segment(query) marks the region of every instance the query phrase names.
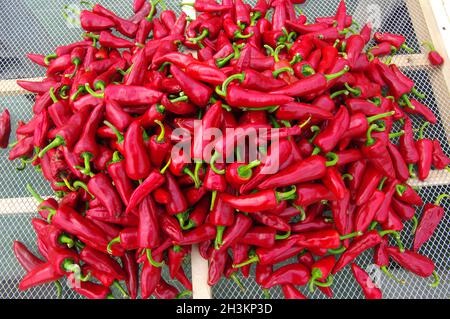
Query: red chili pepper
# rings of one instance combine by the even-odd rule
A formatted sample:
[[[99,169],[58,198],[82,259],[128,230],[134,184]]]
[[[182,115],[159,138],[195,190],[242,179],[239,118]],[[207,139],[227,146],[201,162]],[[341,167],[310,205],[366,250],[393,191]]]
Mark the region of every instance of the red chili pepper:
[[[374,35],[374,39],[378,42],[388,42],[394,46],[398,51],[402,48],[406,50],[411,53],[414,52],[409,48],[407,47],[405,43],[406,39],[403,35],[399,35],[390,33],[384,33],[376,32]]]
[[[303,286],[307,284],[310,279],[310,274],[309,270],[304,265],[300,264],[289,264],[291,265],[284,266],[278,269],[271,274],[264,282],[262,286],[267,289],[273,287],[273,286],[290,284],[298,286]]]
[[[176,245],[181,245],[186,246],[195,244],[214,239],[216,236],[216,227],[210,224],[206,223],[202,225],[189,232],[182,235],[184,236],[178,241],[180,242],[175,242]]]
[[[425,243],[432,237],[436,229],[440,223],[445,213],[443,208],[439,206],[441,200],[449,196],[444,194],[437,198],[434,204],[427,203],[424,208],[420,222],[415,230],[415,234],[413,248],[416,253],[422,246]]]
[[[367,132],[367,140],[366,145],[362,149],[362,151],[365,156],[372,164],[375,168],[379,170],[385,175],[391,178],[395,178],[395,172],[393,164],[390,156],[388,152],[386,144],[385,144],[380,140],[372,137],[372,131],[378,127],[376,124],[371,126]]]
[[[440,140],[433,140],[433,146],[434,144],[433,151],[433,166],[437,169],[441,170],[446,168],[446,167],[450,165],[450,158],[445,154],[439,141]]]
[[[147,259],[144,263],[141,273],[140,280],[141,291],[141,295],[143,299],[148,299],[154,292],[161,279],[161,272],[162,268],[153,266]],[[162,255],[154,255],[153,257],[157,263],[162,261]]]
[[[49,60],[47,64],[46,57],[46,56],[38,54],[29,53],[25,55],[28,56],[26,57],[34,63],[40,66],[47,67],[48,67],[49,63]]]
[[[188,75],[180,70],[179,68],[172,64],[170,68],[170,71],[174,77],[178,82],[185,93],[193,103],[199,106],[203,107],[207,105],[209,101],[212,94],[212,90],[205,85],[193,79],[188,77]]]
[[[304,79],[298,81],[281,89],[271,91],[271,94],[278,94],[291,96],[298,97],[303,97],[312,94],[316,94],[326,89],[328,85],[328,81],[338,78],[346,73],[349,69],[348,67],[344,67],[341,71],[333,74],[329,74],[325,75],[321,73],[317,73],[311,76]],[[279,103],[274,105],[289,103],[287,102],[283,103]]]
[[[412,251],[407,250],[403,252],[397,247],[388,247],[387,251],[390,257],[396,261],[402,267],[418,276],[425,278],[435,274],[435,266],[434,262],[430,259],[424,256],[419,254]]]
[[[325,281],[332,282],[332,277],[329,277],[334,266],[336,261],[334,256],[329,256],[321,259],[309,266],[308,266],[311,270],[311,278],[309,281],[309,285],[310,291],[314,291],[314,285],[318,285],[320,288]]]
[[[137,25],[134,23],[128,20],[119,17],[115,14],[109,10],[103,7],[99,4],[95,4],[93,7],[93,12],[107,17],[111,19],[115,22],[117,31],[118,31],[123,35],[129,38],[134,38],[135,35],[137,30]]]
[[[145,144],[143,136],[143,130],[138,121],[134,121],[136,122],[131,123],[126,133],[124,141],[125,160],[126,172],[129,177],[134,180],[138,180],[143,179],[148,177],[151,171],[151,165],[150,161]]]
[[[408,167],[402,155],[397,146],[391,143],[388,143],[388,150],[394,166],[396,174],[397,179],[401,181],[402,182],[404,182],[408,180],[410,176],[410,171],[409,173]]]
[[[125,280],[125,274],[123,270],[119,264],[112,258],[106,254],[97,251],[87,246],[81,250],[80,255],[80,259],[84,262],[92,267],[98,271],[109,275],[117,280]]]
[[[10,150],[8,160],[12,161],[18,158],[29,158],[32,156],[34,149],[34,138],[35,137],[31,136],[25,138],[21,140]]]
[[[392,231],[386,231],[380,234],[375,230],[371,230],[363,235],[353,242],[345,252],[341,255],[332,271],[333,275],[337,273],[350,263],[361,254],[365,251],[374,247],[380,244],[384,235],[387,234],[392,233]]]
[[[329,120],[333,118],[333,116],[330,112],[326,111],[315,105],[297,102],[290,102],[279,107],[275,114],[278,119],[283,120],[302,120],[306,119],[310,117],[314,120]]]
[[[320,184],[302,184],[297,186],[297,198],[294,203],[299,206],[306,207],[323,200],[335,200],[336,198],[332,191],[328,188]]]
[[[62,72],[71,67],[72,63],[71,56],[70,54],[67,54],[59,56],[56,59],[52,60],[47,70],[46,75],[49,76]]]
[[[67,123],[63,126],[57,129],[56,134],[56,138],[49,144],[39,153],[39,157],[42,158],[46,152],[54,148],[58,147],[62,145],[72,148],[78,140],[78,139],[82,132],[83,126],[87,119],[89,110],[86,107],[73,115]]]
[[[244,212],[253,213],[258,212],[264,210],[269,210],[277,207],[279,202],[284,200],[295,199],[295,188],[289,192],[283,193],[278,192],[271,190],[266,190],[258,192],[253,194],[236,197],[229,194],[224,193],[220,194],[220,199],[234,208]]]
[[[142,184],[137,187],[131,195],[128,205],[127,204],[126,214],[128,214],[140,204],[145,197],[158,188],[164,183],[164,176],[157,171],[152,171],[147,177]]]
[[[289,186],[314,180],[323,178],[326,173],[326,168],[332,166],[337,162],[337,157],[328,163],[325,158],[320,156],[312,156],[312,157],[296,163],[281,171],[275,175],[268,178],[258,186],[258,189],[270,189]]]
[[[418,176],[421,181],[425,180],[429,175],[433,161],[433,156],[434,144],[432,140],[424,138],[423,134],[424,130],[429,124],[427,121],[420,129],[419,139],[415,145],[419,156],[418,167]]]
[[[0,115],[0,148],[7,148],[11,131],[11,127],[10,114],[9,112],[6,108]]]
[[[38,267],[44,264],[44,261],[43,261],[32,253],[29,250],[24,244],[19,241],[14,241],[13,247],[15,256],[21,265],[26,271],[27,272],[29,272]]]
[[[355,231],[364,232],[367,230],[371,223],[374,219],[385,199],[385,194],[379,190],[376,190],[370,198],[368,202],[365,203],[357,209],[355,219]]]
[[[428,47],[430,51],[428,55],[428,58],[431,64],[435,66],[440,66],[444,64],[444,58],[439,54],[431,43],[424,43],[424,45]]]
[[[359,177],[353,175],[354,179],[350,182],[350,186],[356,177],[359,180],[359,184],[358,191],[355,198],[356,200],[356,204],[359,206],[367,202],[374,192],[380,183],[383,176],[378,169],[371,165],[367,166],[367,168],[363,170],[363,164],[359,162],[358,166],[362,169],[357,170],[363,174],[360,179]]]
[[[80,18],[81,26],[85,31],[90,32],[99,32],[105,30],[111,29],[111,28],[115,27],[115,22],[113,21],[107,17],[103,16],[100,15],[87,10],[83,10],[80,15]]]
[[[359,285],[360,285],[363,290],[366,299],[382,299],[382,292],[373,282],[369,275],[361,268],[354,263],[352,263],[351,268],[352,268],[352,272]]]
[[[33,287],[52,282],[57,281],[63,277],[56,271],[51,263],[47,262],[34,268],[23,277],[19,284],[19,290],[24,291]]]

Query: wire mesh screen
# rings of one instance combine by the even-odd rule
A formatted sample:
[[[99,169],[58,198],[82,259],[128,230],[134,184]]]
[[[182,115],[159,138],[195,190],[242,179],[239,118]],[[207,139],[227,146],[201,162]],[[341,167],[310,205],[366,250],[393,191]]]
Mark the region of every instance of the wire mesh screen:
[[[27,60],[25,54],[29,52],[47,54],[51,53],[56,46],[80,40],[81,29],[66,22],[62,14],[63,8],[66,4],[77,10],[79,1],[55,0],[50,2],[42,0],[2,0],[0,4],[0,81],[14,79],[41,77],[44,71]],[[25,273],[15,259],[12,250],[12,244],[15,239],[21,240],[36,253],[35,246],[36,239],[31,226],[30,219],[35,216],[36,202],[30,199],[25,187],[27,183],[32,183],[38,192],[44,195],[51,194],[50,188],[41,176],[31,168],[20,171],[15,170],[17,163],[12,163],[7,160],[7,151],[0,151],[0,293],[0,298],[56,298],[56,288],[50,284],[32,289],[26,292],[19,292],[17,288],[19,280]],[[417,0],[347,0],[349,12],[359,24],[371,20],[378,31],[404,34],[407,39],[407,44],[418,53],[422,52],[421,41],[429,40],[426,22]],[[450,218],[447,214],[433,237],[420,251],[435,260],[442,283],[438,288],[431,288],[427,280],[413,276],[392,264],[390,270],[397,277],[406,281],[406,285],[400,285],[382,275],[378,281],[385,298],[450,298],[449,272],[450,268],[449,252],[450,238],[448,231],[450,224]],[[435,138],[440,140],[446,153],[450,153],[448,128],[450,120],[449,96],[440,70],[426,66],[409,66],[403,69],[416,81],[418,89],[427,95],[424,104],[430,106],[439,119],[439,124],[429,128],[426,132],[427,137]],[[246,288],[244,293],[233,281],[223,280],[213,288],[214,298],[263,298],[263,293],[251,277],[242,280]],[[30,120],[33,95],[7,95],[0,93],[0,109],[4,107],[10,109],[13,124],[20,120]],[[348,268],[336,276],[333,290],[336,298],[363,298],[362,294]],[[433,202],[438,195],[450,192],[450,177],[444,173],[434,174],[427,187],[422,187],[420,192],[426,202]],[[332,15],[340,0],[329,0],[325,1],[311,0],[301,9],[309,17]],[[100,4],[115,11],[122,17],[132,16],[132,0],[98,0]],[[410,248],[412,240],[411,225],[407,225],[402,234],[404,243]],[[368,269],[372,263],[370,252],[357,259],[358,264]],[[63,282],[63,298],[79,298]],[[167,7],[180,13],[178,1],[166,0]],[[281,291],[273,288],[270,292],[272,298],[282,298]],[[314,294],[304,291],[306,295],[315,298],[325,298],[318,290]],[[403,64],[409,64],[409,57],[405,55],[397,60]],[[415,118],[414,127],[419,128],[422,123],[421,118]],[[186,271],[190,277],[190,265],[186,263]],[[8,91],[8,81],[2,89]],[[450,205],[444,202],[447,212]],[[421,209],[417,210],[420,219]]]

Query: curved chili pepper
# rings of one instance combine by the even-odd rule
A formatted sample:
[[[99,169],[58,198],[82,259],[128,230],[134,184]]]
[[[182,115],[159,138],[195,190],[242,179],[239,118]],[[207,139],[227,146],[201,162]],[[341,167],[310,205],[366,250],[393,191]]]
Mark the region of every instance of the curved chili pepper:
[[[437,169],[441,170],[446,168],[446,167],[450,165],[450,159],[444,152],[442,148],[441,143],[437,140],[433,140],[433,146],[434,144],[433,151],[433,166]]]
[[[443,208],[439,206],[441,200],[449,196],[444,194],[437,198],[434,204],[429,203],[425,205],[422,215],[421,219],[415,231],[415,234],[413,246],[413,250],[416,252],[421,248],[423,244],[427,242],[432,236],[442,219],[445,213]]]
[[[385,175],[392,178],[395,178],[395,172],[391,157],[390,157],[388,152],[387,147],[382,141],[378,139],[374,139],[371,135],[373,130],[377,128],[377,125],[372,125],[367,133],[367,140],[366,145],[361,149],[366,158],[379,170]]]
[[[126,214],[128,214],[140,204],[145,197],[158,188],[164,183],[164,176],[157,171],[152,171],[144,181],[139,187],[135,189],[130,198],[126,210]]]
[[[181,245],[186,246],[196,244],[214,239],[216,236],[216,227],[210,224],[206,223],[202,225],[201,225],[193,230],[192,230],[187,233],[183,234],[182,238],[178,241],[175,242],[176,245]]]
[[[337,273],[350,263],[357,257],[365,251],[374,247],[380,244],[384,235],[387,234],[392,233],[392,231],[386,231],[380,234],[375,229],[366,233],[353,242],[345,252],[341,255],[333,269],[332,274],[336,274]],[[399,236],[398,234],[395,236]]]
[[[58,147],[62,145],[72,148],[78,140],[78,139],[82,132],[83,126],[87,120],[89,110],[86,107],[70,117],[70,120],[63,126],[57,129],[56,134],[56,138],[49,144],[38,154],[41,159],[45,154],[45,153],[54,148]]]
[[[264,210],[269,210],[277,207],[278,203],[283,200],[295,199],[295,194],[296,188],[288,192],[284,193],[277,192],[272,190],[264,190],[254,194],[239,196],[240,197],[233,196],[229,194],[224,193],[220,194],[220,199],[234,208],[244,212],[253,213],[258,212]]]
[[[325,175],[327,166],[333,166],[337,160],[336,158],[328,163],[325,158],[320,156],[312,156],[310,158],[297,162],[273,176],[270,177],[263,182],[258,187],[258,189],[270,189],[289,186],[314,180],[323,178]]]
[[[294,203],[299,206],[306,207],[323,200],[329,200],[327,201],[335,200],[336,198],[332,191],[328,188],[320,184],[302,184],[297,186],[297,198]]]
[[[308,268],[301,264],[289,264],[291,265],[284,266],[278,269],[271,274],[264,282],[262,286],[267,289],[277,285],[283,285],[290,284],[298,286],[302,286],[307,284],[310,279],[310,273]]]
[[[326,111],[315,105],[297,102],[289,102],[291,103],[284,104],[279,107],[275,114],[278,119],[283,120],[297,120],[306,119],[310,117],[314,120],[328,120],[333,118],[333,116],[330,112]]]
[[[31,288],[37,286],[47,283],[56,281],[62,278],[64,276],[59,274],[54,268],[53,265],[48,262],[34,268],[23,277],[19,284],[19,290],[23,291]]]
[[[28,272],[32,271],[32,270],[41,265],[45,263],[43,261],[28,250],[28,248],[22,243],[18,241],[14,241],[13,247],[14,249],[14,254],[17,259],[23,268]]]
[[[327,88],[328,81],[338,78],[344,74],[349,70],[348,66],[343,68],[340,72],[325,75],[321,73],[317,73],[306,78],[298,81],[281,89],[271,91],[271,94],[278,94],[291,96],[298,97],[302,97],[306,96],[310,94],[316,94]],[[281,104],[286,104],[284,103],[278,103]]]
[[[410,186],[406,184],[407,185],[401,185],[398,190],[395,194],[395,197],[401,201],[408,204],[416,206],[421,206],[424,204],[422,199],[416,191]]]
[[[109,29],[115,27],[115,22],[110,19],[109,18],[92,12],[87,10],[83,10],[80,15],[80,20],[81,26],[85,31],[90,32],[98,32]]]
[[[389,153],[393,163],[393,165],[395,169],[397,179],[401,181],[402,182],[404,182],[409,179],[410,175],[410,173],[407,165],[401,153],[397,147],[397,146],[391,143],[387,143]]]
[[[80,255],[80,259],[87,264],[99,271],[103,273],[107,274],[111,276],[117,280],[125,280],[125,274],[123,270],[119,264],[112,258],[106,254],[104,254],[87,246],[81,250]]]
[[[355,217],[355,231],[365,232],[368,228],[374,219],[376,215],[384,201],[386,196],[382,191],[376,190],[370,198],[368,202],[365,203],[357,209]]]
[[[382,293],[380,289],[372,282],[372,280],[368,274],[361,268],[354,263],[353,262],[351,266],[352,272],[353,274],[358,283],[361,287],[366,298],[367,299],[382,299]]]
[[[416,143],[416,148],[418,152],[419,156],[418,167],[418,176],[421,181],[426,180],[429,175],[433,161],[433,154],[434,144],[432,140],[424,138],[423,134],[424,130],[429,124],[427,121],[420,129],[419,139]]]
[[[430,51],[428,54],[428,59],[432,65],[436,66],[440,66],[444,64],[444,59],[436,50],[434,46],[430,43],[424,42],[426,43],[422,44],[428,47]]]
[[[11,129],[10,113],[6,108],[0,115],[0,148],[5,148],[8,146]]]
[[[435,274],[435,265],[433,261],[427,257],[419,254],[412,251],[407,250],[403,252],[397,247],[388,247],[387,251],[390,257],[396,261],[402,267],[418,276],[426,278],[431,276]]]

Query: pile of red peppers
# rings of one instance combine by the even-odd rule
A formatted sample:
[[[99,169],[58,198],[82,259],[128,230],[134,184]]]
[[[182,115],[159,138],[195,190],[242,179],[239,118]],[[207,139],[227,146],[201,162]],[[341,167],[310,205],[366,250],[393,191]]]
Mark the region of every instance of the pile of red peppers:
[[[299,286],[333,297],[333,276],[349,265],[366,298],[382,298],[382,292],[354,259],[367,250],[373,251],[374,263],[392,279],[401,282],[388,271],[394,263],[423,278],[434,276],[432,287],[440,283],[433,261],[420,253],[420,247],[432,237],[445,213],[439,202],[449,195],[441,195],[434,204],[426,204],[419,221],[415,211],[424,204],[416,190],[407,183],[412,176],[424,181],[433,169],[447,169],[450,162],[438,141],[426,138],[426,126],[438,123],[436,115],[419,100],[424,98],[411,79],[390,61],[395,52],[408,49],[404,35],[374,32],[369,23],[359,29],[342,0],[334,16],[310,18],[298,13],[295,7],[305,1],[283,0],[259,0],[253,8],[242,0],[197,0],[193,5],[199,16],[194,20],[159,7],[161,2],[134,1],[135,16],[127,20],[98,4],[80,13],[81,25],[85,32],[79,42],[61,46],[49,55],[28,54],[29,59],[46,69],[46,78],[41,82],[18,81],[18,85],[36,95],[32,120],[19,123],[9,160],[20,160],[22,169],[29,164],[42,173],[55,192],[55,198],[43,198],[29,186],[29,191],[39,202],[39,217],[32,220],[41,257],[34,256],[23,243],[14,242],[15,255],[27,273],[18,286],[22,290],[68,278],[73,290],[88,298],[114,298],[110,287],[129,298],[179,298],[189,296],[193,287],[182,266],[193,245],[198,245],[202,257],[209,261],[209,285],[215,285],[224,277],[242,284],[238,276],[248,277],[254,266],[257,282],[268,298],[272,287],[280,286],[287,299],[306,299]],[[262,156],[251,162],[245,155],[231,164],[220,161],[243,135],[228,135],[214,142],[213,156],[204,161],[201,155],[208,142],[201,134],[186,140],[171,133],[180,128],[191,137],[197,119],[205,129],[260,128],[279,138],[279,143],[257,144]],[[0,147],[7,147],[10,133],[10,119],[7,110],[0,118]],[[404,247],[399,234],[408,222],[414,223],[414,247]],[[161,277],[163,267],[168,267],[171,279],[179,281],[186,291],[180,291]],[[192,153],[174,152],[181,142],[191,142]],[[415,135],[411,114],[425,121]],[[280,165],[268,175],[263,170],[279,160]],[[372,38],[377,45],[366,49]],[[433,64],[440,64],[433,52]]]

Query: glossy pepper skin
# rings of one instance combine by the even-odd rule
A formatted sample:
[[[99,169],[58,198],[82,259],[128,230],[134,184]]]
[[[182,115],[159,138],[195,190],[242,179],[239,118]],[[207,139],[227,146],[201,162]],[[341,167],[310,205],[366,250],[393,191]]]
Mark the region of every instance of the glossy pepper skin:
[[[423,137],[423,133],[424,129],[429,123],[427,122],[421,127],[419,139],[416,143],[416,148],[418,152],[419,156],[418,167],[418,175],[419,179],[423,181],[427,179],[429,175],[433,161],[433,155],[434,145],[432,140]]]
[[[189,77],[187,74],[182,71],[176,66],[173,63],[170,68],[171,73],[177,81],[185,93],[193,103],[201,107],[205,107],[208,103],[212,95],[212,91],[209,87],[202,83]]]
[[[138,186],[133,192],[130,197],[129,202],[126,209],[126,214],[128,214],[140,204],[144,198],[150,194],[164,183],[165,179],[163,175],[158,171],[153,170],[143,182],[143,183]]]
[[[349,248],[341,255],[333,269],[332,273],[335,274],[339,272],[342,269],[353,261],[357,257],[363,252],[376,246],[382,242],[382,238],[378,232],[373,230],[366,233],[351,244]]]
[[[11,132],[11,124],[9,111],[6,108],[0,115],[0,148],[5,148],[8,146],[10,134]]]
[[[427,257],[419,254],[412,251],[407,250],[402,253],[398,247],[388,247],[387,251],[390,257],[395,260],[398,264],[418,276],[426,278],[432,276],[435,269],[435,265],[433,261]]]
[[[433,235],[439,224],[444,216],[445,213],[443,208],[439,206],[440,201],[449,195],[444,194],[438,197],[438,198],[434,204],[429,203],[425,205],[420,221],[415,232],[415,234],[413,246],[413,250],[416,252],[420,249],[422,245],[428,241]]]
[[[117,217],[121,215],[123,211],[123,205],[118,193],[113,186],[111,181],[109,177],[103,173],[99,173],[89,180],[87,187],[90,193],[95,196],[99,200],[108,211],[111,215]]]
[[[369,275],[361,268],[354,263],[353,262],[351,266],[352,272],[356,280],[361,287],[366,298],[367,299],[382,299],[382,291],[377,287],[375,285]]]
[[[129,127],[125,135],[124,144],[125,160],[125,164],[127,175],[133,180],[137,180],[144,179],[148,177],[151,171],[151,165],[147,150],[145,144],[143,136],[143,132],[142,128],[136,120]]]
[[[301,264],[292,264],[290,265],[284,266],[278,269],[271,274],[264,282],[262,286],[267,289],[275,286],[280,285],[291,284],[297,286],[302,286],[307,284],[310,279],[310,272],[308,268]]]

